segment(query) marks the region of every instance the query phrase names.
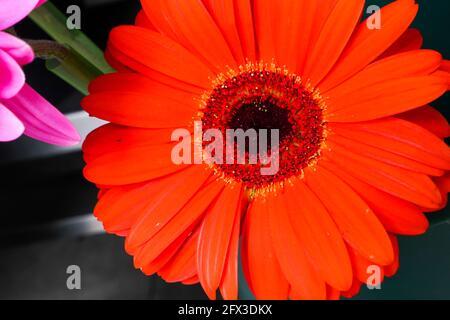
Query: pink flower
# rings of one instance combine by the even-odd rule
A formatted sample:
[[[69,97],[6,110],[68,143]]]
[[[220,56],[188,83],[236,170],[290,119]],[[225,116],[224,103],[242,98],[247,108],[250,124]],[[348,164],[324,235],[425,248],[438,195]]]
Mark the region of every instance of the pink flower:
[[[14,25],[28,15],[34,9],[46,0],[1,0],[0,5],[0,141],[12,141],[24,134],[47,143],[65,146],[77,144],[80,140],[80,136],[70,122],[53,106],[25,83],[25,76],[21,66],[34,61],[34,54],[32,48],[25,42],[7,33],[2,31]]]

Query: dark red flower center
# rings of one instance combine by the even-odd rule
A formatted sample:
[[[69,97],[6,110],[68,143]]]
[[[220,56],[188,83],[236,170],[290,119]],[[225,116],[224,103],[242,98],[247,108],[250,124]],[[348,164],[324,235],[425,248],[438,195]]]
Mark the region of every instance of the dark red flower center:
[[[242,129],[246,131],[250,129],[254,129],[258,131],[262,129],[272,130],[275,129],[279,130],[279,136],[280,140],[284,140],[292,131],[292,126],[289,120],[290,115],[288,109],[280,107],[277,100],[269,97],[254,97],[248,103],[244,103],[239,107],[235,109],[228,123],[228,127],[234,129]],[[269,137],[268,145],[271,146],[270,135]]]
[[[278,156],[279,170],[273,175],[261,175],[261,168],[270,165],[259,161],[255,164],[250,164],[248,160],[243,164],[234,163],[213,164],[215,172],[226,179],[243,182],[248,188],[256,190],[268,188],[277,183],[281,183],[293,176],[301,176],[303,168],[313,163],[318,157],[323,144],[326,130],[322,115],[324,106],[323,101],[319,93],[303,83],[299,76],[289,74],[286,70],[270,65],[260,65],[249,64],[238,72],[231,72],[226,75],[222,75],[217,79],[211,92],[205,95],[202,116],[203,130],[219,129],[225,138],[229,129],[242,129],[246,131],[254,128],[259,134],[259,129],[267,129],[268,156]],[[278,130],[279,140],[279,145],[274,147],[271,140],[271,133],[274,129]],[[246,147],[246,161],[250,156],[249,151]],[[237,155],[237,142],[233,151]],[[256,142],[258,146],[261,136],[259,135]],[[224,149],[224,160],[226,157],[226,149]],[[209,143],[204,141],[205,146]]]

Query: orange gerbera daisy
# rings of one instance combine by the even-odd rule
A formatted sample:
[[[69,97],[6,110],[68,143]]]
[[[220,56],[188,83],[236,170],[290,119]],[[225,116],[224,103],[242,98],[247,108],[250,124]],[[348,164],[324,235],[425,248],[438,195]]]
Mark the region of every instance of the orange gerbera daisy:
[[[112,30],[106,56],[118,72],[98,78],[90,85],[90,96],[84,99],[83,106],[91,115],[111,122],[92,133],[84,144],[85,176],[101,189],[95,213],[108,232],[126,237],[125,250],[134,257],[135,266],[148,275],[157,274],[169,282],[200,283],[210,298],[215,298],[218,288],[225,299],[237,299],[238,252],[240,247],[244,272],[250,288],[258,299],[330,299],[354,295],[368,278],[368,266],[378,266],[382,277],[394,275],[398,267],[397,235],[416,235],[426,231],[428,223],[423,213],[444,207],[449,189],[450,150],[443,140],[450,132],[448,122],[428,104],[445,93],[449,85],[449,63],[436,51],[421,49],[422,41],[419,31],[409,28],[419,9],[414,0],[397,0],[381,9],[381,28],[373,29],[362,18],[365,2],[361,0],[141,0],[143,9],[138,15],[135,26],[121,26]],[[174,164],[170,157],[174,146],[170,136],[176,127],[192,129],[196,120],[201,120],[205,128],[276,128],[280,130],[279,172],[271,176],[262,176],[255,165]]]

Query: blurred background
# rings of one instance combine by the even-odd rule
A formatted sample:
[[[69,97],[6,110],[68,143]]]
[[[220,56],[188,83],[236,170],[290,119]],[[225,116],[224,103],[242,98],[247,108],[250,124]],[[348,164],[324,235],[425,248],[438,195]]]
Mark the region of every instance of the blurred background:
[[[204,295],[198,286],[185,286],[165,283],[157,277],[146,277],[133,267],[132,259],[123,251],[123,239],[103,233],[101,225],[90,215],[96,201],[97,189],[82,177],[83,164],[80,146],[67,149],[56,148],[24,137],[12,143],[0,144],[0,288],[0,299],[204,299]],[[400,269],[397,275],[383,283],[382,290],[363,290],[357,299],[450,299],[450,209],[446,207],[442,212],[429,215],[432,226],[425,236],[400,238]],[[69,5],[76,4],[82,8],[82,30],[103,49],[109,32],[113,26],[132,23],[140,7],[139,0],[59,0],[54,2],[64,13]],[[45,69],[44,62],[37,60],[25,69],[30,84],[71,119],[83,136],[103,123],[96,119],[90,119],[80,109],[81,95]],[[448,34],[450,30],[450,1],[419,1],[421,9],[414,26],[421,30],[425,38],[425,47],[439,50],[446,58],[450,58],[450,46]],[[19,36],[27,39],[47,39],[45,35],[28,19],[16,26]],[[67,277],[66,270],[69,265],[78,265],[81,269],[81,290],[68,290],[66,286]],[[450,95],[448,94],[434,104],[450,119]],[[383,5],[391,1],[367,0],[367,4]]]

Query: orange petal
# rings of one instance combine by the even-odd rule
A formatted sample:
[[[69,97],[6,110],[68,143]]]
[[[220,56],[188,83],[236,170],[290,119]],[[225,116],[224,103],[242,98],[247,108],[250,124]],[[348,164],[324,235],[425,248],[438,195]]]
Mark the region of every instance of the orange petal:
[[[251,204],[246,215],[243,235],[242,248],[242,261],[248,284],[257,299],[268,300],[285,300],[288,296],[289,284],[284,276],[276,257],[270,235],[270,227],[264,204],[260,199],[255,199]]]
[[[196,53],[197,56],[202,58],[212,68],[217,72],[226,71],[225,66],[236,67],[236,62],[230,49],[218,26],[211,16],[201,0],[177,0],[167,1],[162,5],[163,11],[161,12],[158,7],[154,8],[153,1],[148,0],[142,2],[145,12],[157,11],[152,14],[163,14],[165,19],[169,20],[171,29],[177,38],[176,40],[186,48]]]
[[[444,176],[435,178],[434,181],[439,189],[442,197],[442,200],[438,210],[442,210],[443,209],[447,206],[448,202],[448,193],[450,193],[450,174],[448,171]],[[426,211],[432,211],[428,209],[426,209],[425,207]]]
[[[444,171],[426,165],[416,161],[373,146],[351,139],[345,137],[340,135],[336,132],[335,134],[329,134],[328,139],[346,149],[362,156],[377,160],[385,163],[415,172],[435,176],[440,176],[444,174]]]
[[[106,48],[104,55],[105,58],[109,65],[118,72],[123,72],[125,73],[132,72],[132,69],[128,67],[118,59],[114,56],[110,49],[111,48]]]
[[[240,41],[239,34],[237,29],[235,13],[235,5],[233,1],[211,0],[203,0],[203,1],[209,12],[211,16],[214,20],[221,31],[222,35],[226,40],[233,55],[236,61],[240,64],[245,64],[245,61]]]
[[[414,28],[409,28],[403,33],[401,37],[390,46],[378,59],[382,59],[399,53],[415,50],[422,48],[423,42],[423,38],[419,30]]]
[[[199,279],[197,275],[193,276],[193,277],[182,282],[182,284],[187,285],[194,285],[199,283]]]
[[[170,283],[181,282],[188,280],[193,277],[197,275],[196,260],[196,254],[198,239],[199,231],[198,227],[195,232],[190,236],[188,238],[176,254],[163,268],[159,270],[158,274],[166,281]]]
[[[357,295],[360,291],[362,283],[358,280],[359,279],[354,278],[352,286],[349,291],[341,292],[342,296],[349,299],[352,298]]]
[[[422,127],[433,134],[442,139],[450,137],[450,126],[447,120],[439,111],[434,108],[430,106],[425,106],[400,114],[396,115],[396,117],[416,124]]]
[[[175,32],[182,35],[192,46],[199,56],[203,56],[215,70],[220,72],[227,71],[227,66],[232,68],[236,66],[236,61],[225,39],[221,33],[219,28],[207,11],[201,0],[175,0],[167,2],[171,16],[177,27]]]
[[[173,242],[155,259],[151,261],[143,263],[145,261],[141,259],[141,256],[145,254],[147,247],[143,246],[139,247],[135,253],[133,261],[135,268],[140,269],[145,275],[149,276],[153,275],[162,269],[170,261],[185,242],[189,236],[192,230],[187,230],[181,235]]]
[[[259,56],[259,60],[269,63],[276,58],[275,43],[276,32],[275,27],[275,20],[273,15],[273,11],[278,4],[276,0],[261,0],[259,1],[253,1],[253,10],[254,22],[255,28],[256,40],[258,47]]]
[[[122,49],[117,49],[112,42],[109,42],[105,55],[105,57],[112,66],[121,73],[139,73],[154,80],[183,91],[201,94],[206,90],[206,86],[201,87],[183,81],[155,70],[124,53]]]
[[[327,286],[327,300],[333,301],[334,300],[339,300],[340,298],[341,292],[338,290],[330,286]]]
[[[436,71],[433,75],[438,77],[440,78],[447,83],[447,91],[449,91],[450,89],[450,72],[439,69],[441,70]]]
[[[158,178],[184,169],[189,165],[175,165],[171,159],[171,154],[174,144],[167,144],[163,145],[139,145],[120,150],[110,152],[99,156],[89,162],[86,166],[83,171],[85,178],[92,182],[100,184],[112,186],[136,183]]]
[[[141,3],[144,12],[149,20],[155,27],[158,32],[170,38],[175,41],[180,43],[186,46],[186,44],[181,36],[182,35],[177,34],[175,30],[176,28],[173,19],[168,19],[169,14],[168,11],[168,2],[165,0],[142,0]],[[191,50],[191,47],[187,47],[187,49]]]
[[[428,176],[392,166],[376,160],[368,158],[352,152],[330,141],[327,142],[331,152],[327,153],[327,158],[336,164],[341,168],[347,171],[351,168],[352,175],[369,184],[383,191],[403,199],[424,207],[435,208],[441,201],[441,197],[439,191],[436,186]]]
[[[120,52],[141,64],[161,73],[179,80],[204,88],[209,87],[211,81],[214,77],[210,70],[195,56],[180,45],[169,38],[150,30],[133,26],[120,26],[113,29],[110,34],[110,45]]]
[[[92,94],[83,99],[82,106],[90,115],[99,118],[118,124],[135,127],[148,128],[176,128],[185,127],[191,124],[193,118],[196,114],[196,111],[189,108],[186,104],[175,101],[166,96],[158,96],[150,94],[146,94],[130,92],[111,91]]]
[[[377,265],[361,256],[361,255],[350,246],[349,245],[348,250],[352,264],[353,268],[356,279],[364,284],[368,284],[369,277],[373,274],[372,273],[370,267],[378,267],[380,272],[380,276],[379,280],[374,283],[369,283],[371,285],[375,286],[379,285],[383,282],[384,278],[384,272],[383,267]]]
[[[220,193],[224,186],[222,182],[213,181],[215,182],[206,185],[201,188],[186,205],[163,226],[161,230],[157,232],[145,243],[143,253],[139,258],[145,264],[155,259],[173,242],[187,230],[192,229],[193,226],[197,224],[207,209]],[[151,229],[148,233],[152,233]]]
[[[344,49],[360,18],[364,7],[364,0],[339,0],[328,17],[312,50],[310,50],[303,75],[306,79],[310,79],[313,86],[317,85],[327,74],[336,62]]]
[[[156,80],[137,73],[129,73],[113,73],[100,76],[91,82],[89,86],[89,93],[97,93],[115,91],[139,93],[170,97],[170,99],[179,102],[183,102],[192,109],[197,109],[199,105],[198,96],[204,92],[199,89],[188,91],[177,88],[160,82]]]
[[[332,89],[323,93],[331,100],[327,108],[332,108],[336,100],[357,92],[365,88],[390,80],[406,77],[428,75],[438,69],[442,60],[441,54],[432,50],[415,50],[402,53],[380,60],[368,66],[360,72],[343,83]]]
[[[101,117],[127,125],[159,127],[173,127],[176,122],[183,122],[183,117],[185,123],[191,122],[192,116],[196,114],[199,105],[198,96],[199,93],[192,93],[177,89],[135,73],[114,73],[101,76],[90,83],[89,90],[92,94],[81,103],[87,110]],[[173,111],[177,115],[175,118]]]
[[[197,265],[199,278],[202,286],[210,299],[215,299],[217,290],[221,282],[223,276],[227,254],[232,236],[235,220],[240,218],[240,212],[236,211],[240,208],[240,203],[242,195],[242,185],[227,186],[208,211],[202,223],[198,244],[197,257]]]
[[[330,124],[331,130],[353,140],[359,141],[364,143],[405,157],[440,169],[450,170],[450,150],[446,144],[431,133],[416,124],[395,118],[389,118],[380,120],[362,123],[348,124]]]
[[[355,122],[372,120],[393,115],[414,109],[435,100],[444,94],[447,89],[447,84],[444,78],[433,75],[423,76],[407,77],[385,81],[368,86],[356,91],[349,92],[345,97],[341,96],[333,99],[330,99],[328,103],[329,107],[324,116],[327,121],[334,122]]]
[[[448,90],[450,90],[450,60],[443,60],[441,65],[440,70],[446,72],[442,75],[447,78],[448,82]]]
[[[152,200],[162,196],[163,190],[171,185],[176,177],[171,175],[168,177],[139,184],[115,187],[107,190],[99,200],[94,210],[94,214],[103,224],[106,231],[113,233],[124,235],[128,235],[129,231],[136,221],[145,211],[146,206],[150,204]]]
[[[340,58],[332,70],[319,86],[324,91],[328,91],[358,72],[373,61],[388,48],[403,34],[414,19],[418,10],[418,6],[414,0],[399,0],[391,3],[381,9],[381,12],[374,14],[380,14],[382,18],[381,23],[381,29],[370,30],[367,26],[367,21],[362,22],[357,28]],[[370,17],[367,19],[374,19]]]
[[[323,0],[318,3],[314,1],[304,0],[290,0],[286,1],[274,1],[271,10],[271,20],[274,27],[274,36],[275,56],[270,59],[275,58],[279,65],[286,66],[292,72],[302,75],[305,63],[308,56],[308,48],[317,41],[321,30],[334,6],[338,0]]]
[[[363,256],[371,261],[384,265],[392,263],[393,259],[393,252],[391,244],[385,229],[365,202],[346,184],[329,171],[317,165],[316,168],[305,170],[305,175],[306,183],[322,202],[325,206],[339,229],[344,239]]]
[[[302,181],[299,180],[294,182],[292,187],[286,186],[286,198],[289,205],[288,215],[293,229],[300,242],[305,249],[307,256],[311,258],[313,264],[318,270],[327,283],[340,291],[344,291],[349,289],[352,283],[352,272],[350,262],[343,239],[330,215],[320,201]]]
[[[97,194],[97,198],[98,200],[102,198],[106,193],[106,192],[110,190],[111,189],[106,188],[102,188],[100,187]]]
[[[297,0],[293,1],[290,0],[286,1],[277,1],[271,10],[271,15],[275,32],[274,36],[275,56],[277,63],[286,67],[293,72],[297,71],[298,58],[300,54],[300,48],[302,39],[304,39],[305,25],[304,14],[303,10],[308,10],[306,1],[302,0]]]
[[[99,128],[90,133],[83,144],[83,154],[84,160],[88,163],[101,156],[108,153],[122,151],[128,148],[132,147],[151,145],[162,145],[171,143],[171,136],[174,129],[146,129],[121,126],[109,123]]]
[[[141,27],[156,31],[157,30],[156,28],[149,19],[145,13],[144,10],[140,10],[135,20],[135,25]]]
[[[301,239],[297,237],[291,224],[290,218],[298,208],[297,204],[292,205],[292,193],[289,194],[281,194],[277,196],[267,195],[266,197],[265,210],[264,214],[261,214],[260,219],[269,219],[270,232],[273,243],[275,254],[296,298],[311,300],[326,299],[326,287],[324,281],[308,259],[304,244]]]
[[[379,219],[387,231],[398,234],[409,235],[415,235],[422,234],[427,230],[429,225],[428,221],[419,208],[411,203],[390,195],[375,188],[353,177],[351,173],[348,173],[337,166],[328,161],[324,161],[320,164],[335,174],[350,186],[370,207]]]
[[[395,258],[394,262],[390,265],[384,267],[384,272],[385,276],[390,277],[394,276],[397,272],[399,268],[399,246],[397,237],[394,235],[390,234],[389,236],[391,240],[394,251]]]
[[[158,232],[180,211],[197,192],[210,176],[211,172],[202,166],[191,166],[191,167],[177,174],[177,180],[173,181],[172,185],[165,188],[161,196],[152,200],[146,208],[145,212],[133,226],[131,231],[125,243],[127,252],[132,253],[135,249],[143,244],[153,237]]]
[[[445,71],[450,72],[450,60],[443,60],[441,65],[441,69]]]
[[[220,286],[220,290],[222,297],[226,300],[238,300],[238,254],[239,248],[240,226],[241,222],[242,214],[244,210],[247,206],[247,201],[246,197],[242,197],[241,201],[237,210],[238,214],[235,219],[232,233],[226,259],[225,266],[222,279]]]
[[[256,61],[256,47],[254,27],[253,20],[252,7],[251,0],[233,0],[235,8],[236,20],[236,27],[239,35],[244,57],[249,59],[251,61]]]
[[[321,30],[334,6],[337,1],[321,1],[321,2],[305,0],[298,0],[300,7],[298,14],[298,18],[302,23],[300,31],[297,39],[291,39],[290,42],[297,43],[296,52],[297,59],[295,72],[300,75],[303,75],[305,65],[309,57],[308,53],[308,49],[313,46],[316,42]]]

